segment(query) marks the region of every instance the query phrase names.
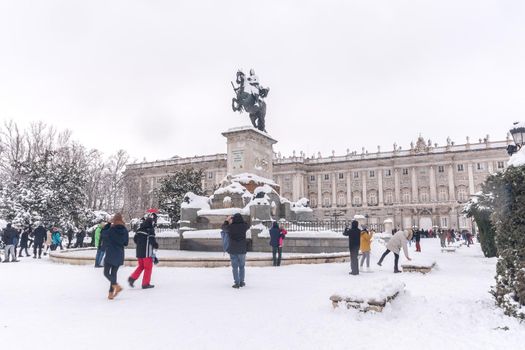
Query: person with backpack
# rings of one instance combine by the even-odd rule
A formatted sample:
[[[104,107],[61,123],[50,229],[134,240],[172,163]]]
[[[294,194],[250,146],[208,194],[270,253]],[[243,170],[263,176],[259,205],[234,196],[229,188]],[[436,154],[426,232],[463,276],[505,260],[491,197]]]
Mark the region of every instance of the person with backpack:
[[[154,288],[154,285],[150,284],[153,266],[154,250],[159,248],[155,238],[154,223],[153,218],[147,218],[140,226],[133,239],[136,245],[136,257],[138,261],[138,266],[128,279],[128,282],[131,287],[134,287],[134,283],[144,271],[142,282],[142,289],[147,289]]]
[[[106,223],[102,221],[99,224],[96,228],[94,234],[93,233],[94,239],[94,245],[97,250],[95,260],[95,268],[103,268],[102,263],[104,256],[105,252],[103,247],[101,243],[101,234],[102,230],[106,225]]]
[[[227,229],[229,222],[230,221],[226,220],[221,227],[221,233],[220,231],[223,249],[223,254],[227,252],[229,247],[229,237]]]
[[[249,225],[244,220],[240,213],[236,213],[230,220],[227,230],[229,238],[229,243],[228,252],[230,255],[234,284],[232,288],[238,289],[245,286],[245,265],[247,249],[247,244],[246,233],[249,229]]]
[[[110,283],[108,299],[112,300],[122,291],[122,287],[117,282],[117,275],[119,267],[123,265],[124,263],[125,254],[124,247],[128,245],[129,239],[129,233],[123,220],[122,214],[116,213],[108,224],[100,231],[102,245],[105,252],[104,265],[104,275]]]

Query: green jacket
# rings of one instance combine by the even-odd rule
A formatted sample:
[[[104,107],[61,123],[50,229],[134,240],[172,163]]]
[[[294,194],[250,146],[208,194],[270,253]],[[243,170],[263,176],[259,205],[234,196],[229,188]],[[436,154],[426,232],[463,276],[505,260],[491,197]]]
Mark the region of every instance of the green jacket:
[[[99,248],[100,244],[100,235],[102,230],[102,226],[100,224],[95,230],[94,237],[95,247],[98,248]]]

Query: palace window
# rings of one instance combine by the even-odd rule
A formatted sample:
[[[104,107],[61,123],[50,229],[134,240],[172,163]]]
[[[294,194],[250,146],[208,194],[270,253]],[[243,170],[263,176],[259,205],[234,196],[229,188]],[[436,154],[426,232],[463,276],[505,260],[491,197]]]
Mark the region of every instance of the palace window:
[[[479,171],[483,171],[485,168],[485,164],[483,163],[477,163],[476,168]]]
[[[316,208],[318,205],[318,199],[316,194],[310,194],[310,204],[312,208]]]
[[[438,197],[439,201],[443,202],[448,200],[448,189],[445,187],[439,187],[438,193]]]
[[[358,179],[359,177],[359,172],[353,172],[353,177],[354,179]]]
[[[324,179],[325,181],[329,181],[330,179],[330,174],[324,174]]]
[[[406,203],[404,204],[410,203],[411,199],[410,192],[408,189],[403,189],[402,194],[402,203]]]
[[[426,188],[424,189],[420,189],[420,200],[422,203],[426,203],[429,202],[429,194],[427,189]]]
[[[438,165],[438,173],[444,173],[444,166],[440,165],[439,167]]]
[[[463,172],[464,170],[464,165],[462,164],[458,164],[457,167],[457,171],[459,172]]]
[[[402,171],[403,176],[404,175],[408,175],[409,173],[409,169],[408,168],[404,168]]]
[[[344,173],[339,173],[338,176],[339,179],[342,180],[344,179]]]
[[[337,206],[344,207],[346,204],[346,194],[343,192],[339,192],[337,195]]]
[[[393,192],[391,190],[387,190],[385,193],[385,204],[389,204],[387,205],[393,204],[394,200]]]
[[[374,170],[370,170],[369,172],[369,176],[370,178],[374,178],[375,176],[375,171]]]
[[[315,175],[311,175],[310,178],[310,182],[315,182],[316,178],[316,176]]]
[[[385,177],[389,177],[393,174],[392,173],[391,169],[386,169],[384,173],[385,175]]]
[[[214,173],[212,172],[208,172],[208,177],[207,175],[208,179],[213,179],[214,177]]]
[[[361,195],[357,193],[354,193],[352,200],[352,204],[355,206],[361,206],[362,202],[361,199]]]
[[[441,228],[448,228],[448,218],[446,217],[441,217]]]
[[[368,195],[368,204],[372,206],[374,206],[378,204],[377,192],[375,191],[370,191]]]
[[[322,197],[322,206],[325,207],[330,207],[331,205],[331,197],[330,193],[324,193]]]
[[[498,161],[497,164],[497,168],[500,169],[504,169],[505,165],[503,161]]]
[[[460,186],[457,191],[457,195],[458,201],[462,202],[466,202],[468,199],[467,190],[464,186]]]

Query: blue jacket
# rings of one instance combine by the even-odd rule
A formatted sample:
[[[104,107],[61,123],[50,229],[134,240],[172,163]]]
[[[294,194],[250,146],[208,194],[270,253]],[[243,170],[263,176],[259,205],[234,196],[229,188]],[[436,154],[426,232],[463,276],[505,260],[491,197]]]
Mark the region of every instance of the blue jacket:
[[[281,231],[277,222],[274,222],[271,229],[269,230],[270,238],[270,246],[275,247],[279,247],[280,243]]]
[[[52,233],[51,241],[52,239],[52,244],[56,245],[60,245],[61,241],[61,236],[59,231],[56,231]]]
[[[125,226],[121,225],[111,225],[110,227],[102,230],[101,234],[102,242],[105,252],[105,258],[104,262],[109,265],[116,266],[120,266],[124,264],[124,259],[125,255],[124,251],[124,247],[128,245],[129,237],[129,233]]]

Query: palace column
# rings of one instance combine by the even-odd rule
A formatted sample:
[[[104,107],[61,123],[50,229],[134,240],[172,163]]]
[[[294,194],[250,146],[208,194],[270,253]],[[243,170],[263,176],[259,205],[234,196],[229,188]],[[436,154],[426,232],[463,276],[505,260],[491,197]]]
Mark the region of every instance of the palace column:
[[[346,192],[347,198],[347,207],[351,207],[352,203],[352,195],[351,180],[351,176],[352,172],[347,172],[346,185],[347,183],[347,194]]]
[[[448,179],[449,193],[449,197],[450,201],[454,201],[455,202],[456,195],[455,194],[454,172],[453,167],[455,165],[451,164],[448,167]]]
[[[322,178],[322,174],[317,174],[317,184],[318,202],[318,208],[321,207],[322,207]]]
[[[378,172],[378,200],[379,206],[383,206],[384,202],[383,195],[383,171],[384,170],[380,169],[376,172]]]
[[[412,201],[413,203],[417,203],[419,201],[418,196],[417,172],[417,168],[416,167],[412,167],[411,170],[411,176],[412,196]]]
[[[400,193],[400,186],[399,173],[399,169],[395,168],[397,169],[394,169],[394,177],[395,199],[394,197],[395,203],[399,203],[401,202]]]
[[[368,206],[367,197],[367,192],[366,175],[366,171],[361,171],[362,187],[362,205],[363,207],[367,207]]]
[[[469,190],[469,194],[472,195],[475,193],[474,179],[473,172],[473,166],[472,162],[467,164],[468,176]]]
[[[431,165],[429,170],[430,186],[430,196],[431,202],[436,202],[437,200],[437,194],[436,183],[435,170],[434,166]]]
[[[333,173],[331,177],[332,177],[332,183],[331,187],[332,191],[332,203],[331,207],[334,208],[337,206],[337,200],[336,185],[336,181],[337,173]]]

